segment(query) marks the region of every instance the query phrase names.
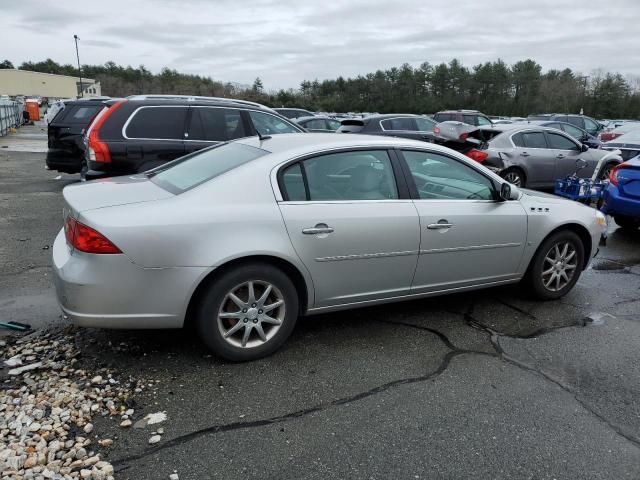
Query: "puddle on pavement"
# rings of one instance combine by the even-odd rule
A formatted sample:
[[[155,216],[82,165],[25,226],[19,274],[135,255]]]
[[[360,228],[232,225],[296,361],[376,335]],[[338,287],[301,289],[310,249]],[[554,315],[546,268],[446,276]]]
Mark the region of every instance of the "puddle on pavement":
[[[606,321],[610,320],[614,320],[617,318],[613,315],[608,313],[602,312],[591,312],[585,316],[582,320],[583,326],[598,325],[603,325]]]

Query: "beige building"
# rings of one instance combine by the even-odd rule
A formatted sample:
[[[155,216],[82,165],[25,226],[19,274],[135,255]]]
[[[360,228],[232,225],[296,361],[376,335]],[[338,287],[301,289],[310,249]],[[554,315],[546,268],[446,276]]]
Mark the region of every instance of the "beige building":
[[[14,96],[18,95],[33,96],[38,96],[50,98],[74,98],[80,95],[80,83],[78,78],[69,76],[43,73],[24,70],[12,69],[0,69],[0,95],[5,95]],[[88,79],[82,78],[82,84],[85,97],[90,96],[100,96],[101,92],[100,83],[92,79]]]

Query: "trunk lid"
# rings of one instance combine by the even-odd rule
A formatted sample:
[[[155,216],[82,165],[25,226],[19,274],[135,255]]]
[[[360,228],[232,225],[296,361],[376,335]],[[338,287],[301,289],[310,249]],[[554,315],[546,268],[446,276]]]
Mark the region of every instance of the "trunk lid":
[[[101,208],[160,200],[173,197],[173,194],[159,187],[152,182],[143,174],[133,176],[115,177],[70,185],[64,188],[63,195],[71,214],[76,218],[78,213]]]

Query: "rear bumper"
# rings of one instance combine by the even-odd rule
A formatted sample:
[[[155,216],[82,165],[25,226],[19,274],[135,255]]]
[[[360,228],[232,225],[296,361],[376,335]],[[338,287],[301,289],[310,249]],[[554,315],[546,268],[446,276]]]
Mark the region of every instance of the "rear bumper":
[[[82,154],[78,152],[73,152],[68,150],[58,149],[48,149],[46,157],[46,165],[51,170],[56,170],[67,173],[76,173],[80,172],[82,164]]]
[[[612,216],[619,215],[631,217],[640,218],[640,199],[633,199],[629,197],[621,195],[619,189],[610,183],[604,193],[604,198],[603,205],[601,209],[602,212]]]
[[[58,301],[66,317],[81,326],[88,327],[130,329],[169,328],[179,328],[183,326],[189,299],[202,278],[208,273],[207,269],[199,267],[157,268],[143,268],[136,265],[125,255],[93,255],[75,251],[71,253],[62,229],[53,245],[53,260],[54,282]]]

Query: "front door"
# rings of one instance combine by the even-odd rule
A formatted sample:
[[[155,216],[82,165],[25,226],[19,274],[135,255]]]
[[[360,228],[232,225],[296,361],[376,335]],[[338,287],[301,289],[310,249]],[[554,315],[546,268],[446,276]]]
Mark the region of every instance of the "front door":
[[[553,152],[554,157],[556,160],[556,178],[563,178],[577,171],[576,161],[581,158],[587,162],[587,166],[578,172],[578,176],[583,177],[590,177],[593,173],[596,162],[589,151],[582,152],[581,145],[571,138],[565,135],[548,131],[546,133],[548,143]]]
[[[409,292],[417,258],[419,239],[419,225],[417,213],[411,199],[401,199],[389,155],[386,150],[358,150],[316,156],[288,166],[281,176],[284,201],[279,204],[289,236],[298,255],[311,274],[315,291],[315,307],[319,307],[359,302],[402,295]]]
[[[476,168],[441,153],[418,151],[403,151],[403,155],[415,187],[415,203],[420,219],[421,238],[419,258],[411,293],[434,292],[462,288],[472,285],[497,283],[517,278],[527,235],[527,214],[518,201],[496,201],[496,189],[492,181]]]

